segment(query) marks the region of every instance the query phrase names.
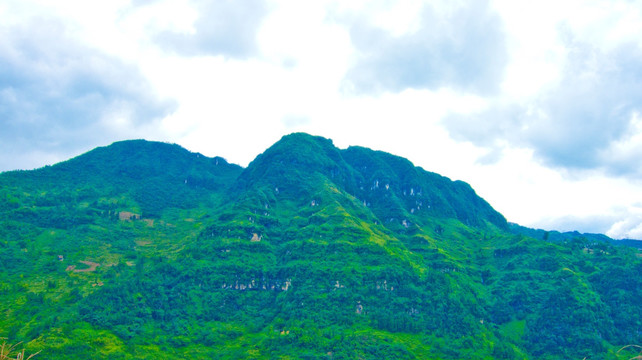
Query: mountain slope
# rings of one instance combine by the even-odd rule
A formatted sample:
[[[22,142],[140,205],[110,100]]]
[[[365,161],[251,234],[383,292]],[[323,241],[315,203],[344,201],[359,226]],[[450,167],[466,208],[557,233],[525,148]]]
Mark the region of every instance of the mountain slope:
[[[229,164],[222,158],[210,158],[188,152],[177,145],[134,140],[115,143],[108,147],[98,148],[75,158],[58,164],[31,171],[16,171],[4,173],[0,177],[0,184],[6,192],[13,188],[28,193],[26,200],[38,205],[53,206],[90,201],[99,201],[86,207],[88,210],[95,206],[95,211],[106,209],[104,202],[118,202],[112,199],[117,198],[125,194],[134,201],[132,210],[146,217],[158,217],[163,208],[170,207],[188,208],[197,206],[204,197],[213,197],[222,195],[230,182],[234,181],[242,169],[236,165]]]
[[[587,356],[615,359],[618,346],[642,342],[638,314],[642,312],[642,264],[636,250],[590,239],[566,237],[554,242],[512,233],[505,219],[467,185],[415,167],[406,159],[360,147],[337,149],[329,139],[293,133],[282,138],[244,169],[217,158],[207,158],[172,145],[139,141],[117,143],[43,170],[0,174],[0,237],[0,310],[5,316],[0,322],[0,335],[24,342],[42,358],[363,358],[367,359],[464,358],[579,358]]]

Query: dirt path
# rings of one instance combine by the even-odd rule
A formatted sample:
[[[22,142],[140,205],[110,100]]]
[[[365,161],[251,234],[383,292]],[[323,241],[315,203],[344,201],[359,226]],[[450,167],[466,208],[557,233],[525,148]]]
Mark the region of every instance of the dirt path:
[[[98,266],[100,266],[100,264],[95,262],[87,261],[79,261],[79,262],[88,266],[89,266],[89,268],[83,269],[76,269],[76,265],[71,265],[66,268],[66,271],[72,271],[77,273],[80,272],[91,272],[95,271]]]

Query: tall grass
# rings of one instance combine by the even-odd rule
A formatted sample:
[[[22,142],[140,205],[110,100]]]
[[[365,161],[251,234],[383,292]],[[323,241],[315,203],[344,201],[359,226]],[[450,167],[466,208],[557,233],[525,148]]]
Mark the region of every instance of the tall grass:
[[[24,347],[21,351],[15,349],[22,343],[20,342],[12,345],[6,342],[6,339],[2,338],[2,343],[0,346],[0,360],[27,360],[32,358],[41,352],[40,351],[36,353],[32,354],[25,358],[25,351]]]
[[[642,346],[636,345],[627,345],[618,350],[619,351],[615,354],[619,356],[622,351],[626,349],[632,350],[635,349],[638,351],[637,357],[636,355],[628,360],[642,360]]]

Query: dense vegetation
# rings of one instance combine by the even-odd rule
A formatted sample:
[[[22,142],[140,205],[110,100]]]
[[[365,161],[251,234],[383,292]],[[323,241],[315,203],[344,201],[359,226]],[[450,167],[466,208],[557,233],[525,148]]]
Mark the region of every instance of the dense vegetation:
[[[22,344],[39,359],[277,358],[290,359],[414,359],[437,358],[535,359],[630,358],[630,353],[616,351],[626,344],[642,344],[642,262],[636,248],[613,245],[608,238],[540,232],[511,225],[469,186],[413,166],[407,159],[359,147],[338,150],[330,140],[294,133],[283,138],[244,169],[218,158],[208,158],[173,145],[141,141],[119,142],[53,166],[31,171],[0,173],[0,336]]]

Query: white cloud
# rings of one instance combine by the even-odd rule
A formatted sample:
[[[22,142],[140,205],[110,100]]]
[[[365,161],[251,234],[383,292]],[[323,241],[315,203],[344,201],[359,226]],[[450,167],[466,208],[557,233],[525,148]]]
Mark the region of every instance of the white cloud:
[[[642,119],[639,113],[634,113],[631,117],[629,124],[624,136],[618,140],[611,143],[609,147],[600,151],[599,155],[601,162],[609,164],[608,172],[619,174],[630,174],[637,177],[642,174]]]
[[[531,2],[507,1],[494,1],[495,9],[501,14],[508,43],[510,60],[502,84],[503,95],[513,100],[527,99],[536,95],[545,88],[553,85],[559,80],[567,51],[558,37],[558,24],[561,19],[555,10],[563,7],[565,3],[559,3],[554,6],[543,6],[541,2]]]
[[[614,224],[606,231],[606,235],[616,239],[642,239],[642,209],[638,208],[632,209],[628,209],[623,215],[624,219],[618,221]]]
[[[414,31],[409,33],[389,32],[387,28],[370,18],[372,12],[358,12],[343,14],[338,21],[349,28],[352,42],[357,52],[356,60],[350,68],[344,82],[358,93],[375,94],[387,91],[399,92],[409,88],[435,90],[442,87],[454,89],[461,93],[471,92],[488,94],[497,91],[506,63],[506,50],[500,19],[486,1],[474,1],[469,3],[449,2],[424,3],[417,10]]]

